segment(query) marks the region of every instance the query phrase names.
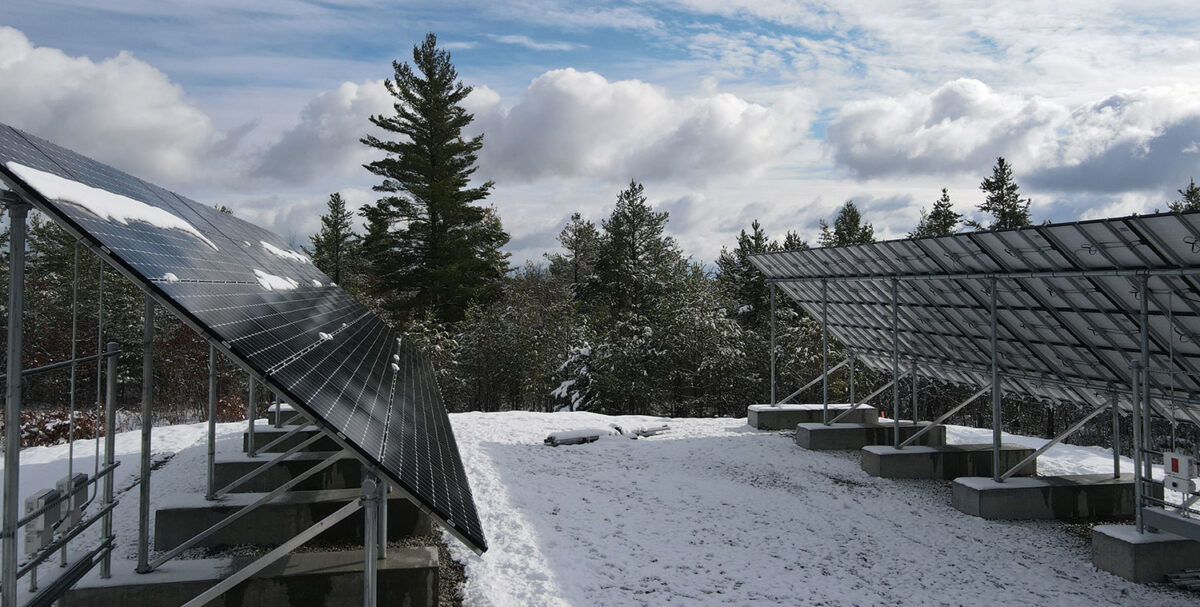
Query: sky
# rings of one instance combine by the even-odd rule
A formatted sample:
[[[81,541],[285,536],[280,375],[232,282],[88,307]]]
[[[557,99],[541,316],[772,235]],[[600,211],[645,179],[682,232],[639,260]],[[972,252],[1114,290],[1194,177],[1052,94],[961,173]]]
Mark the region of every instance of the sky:
[[[1194,1],[1112,0],[1009,1],[992,6],[973,1],[861,0],[794,2],[786,0],[478,1],[327,0],[323,1],[7,0],[0,9],[0,120],[202,201],[232,207],[237,215],[274,230],[294,246],[307,245],[331,192],[339,192],[355,207],[372,202],[377,178],[361,167],[379,156],[358,141],[373,130],[367,116],[395,112],[383,83],[429,31],[435,33],[472,92],[464,104],[476,116],[468,132],[485,134],[476,177],[496,182],[490,199],[512,239],[507,248],[515,264],[541,261],[572,212],[600,221],[631,179],[643,183],[650,203],[671,214],[667,230],[695,260],[708,264],[757,218],[772,237],[793,229],[810,241],[846,200],[854,200],[880,237],[903,237],[945,187],[958,211],[972,217],[983,198],[978,186],[1000,155],[1008,159],[1036,220],[1066,221],[1162,210],[1200,169],[1200,8]]]

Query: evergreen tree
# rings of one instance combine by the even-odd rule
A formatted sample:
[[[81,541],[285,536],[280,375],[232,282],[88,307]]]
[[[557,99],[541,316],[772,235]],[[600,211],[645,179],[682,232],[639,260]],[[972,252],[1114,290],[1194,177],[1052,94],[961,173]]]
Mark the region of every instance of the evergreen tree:
[[[978,206],[979,211],[990,214],[994,220],[986,227],[976,220],[968,220],[965,224],[975,229],[998,230],[1032,226],[1030,211],[1031,199],[1019,197],[1019,187],[1014,180],[1011,167],[1003,157],[998,157],[991,177],[983,179],[979,189],[986,194],[985,201]]]
[[[809,244],[795,232],[790,230],[786,233],[779,250],[801,250],[809,248]]]
[[[758,221],[753,220],[749,234],[744,229],[738,235],[736,248],[731,251],[723,248],[717,260],[716,281],[736,307],[731,310],[733,317],[743,321],[743,326],[754,327],[764,326],[769,319],[769,288],[764,275],[750,261],[750,255],[779,250],[780,244],[770,241]]]
[[[932,208],[927,214],[923,207],[921,213],[921,218],[916,228],[908,234],[908,238],[914,238],[949,235],[954,234],[957,227],[962,218],[961,214],[954,211],[946,188],[943,188],[941,197],[934,204]]]
[[[550,271],[552,275],[567,282],[578,297],[582,288],[594,275],[600,240],[600,234],[593,222],[583,219],[580,213],[575,212],[568,223],[559,234],[558,240],[563,249],[563,253],[546,254],[546,258],[550,261]]]
[[[1195,183],[1193,177],[1186,189],[1181,189],[1177,190],[1181,198],[1168,203],[1168,208],[1175,212],[1195,210],[1200,209],[1200,188]]]
[[[349,290],[353,282],[351,268],[358,258],[358,237],[353,232],[351,226],[353,215],[347,210],[340,193],[332,193],[327,203],[328,213],[321,216],[321,227],[318,233],[309,238],[313,246],[311,254],[314,265],[331,278],[336,283]]]
[[[372,264],[386,264],[371,268],[371,287],[384,308],[403,321],[424,310],[432,310],[441,320],[461,320],[470,302],[495,291],[507,268],[507,255],[499,250],[509,239],[493,210],[480,205],[494,185],[489,181],[471,188],[468,182],[476,169],[477,153],[483,146],[483,135],[464,140],[462,132],[474,119],[460,104],[473,89],[461,83],[447,51],[438,48],[435,34],[430,33],[413,51],[413,66],[393,61],[394,79],[385,80],[387,90],[395,99],[393,116],[376,115],[369,118],[375,126],[399,136],[395,141],[368,135],[361,142],[386,154],[384,158],[363,166],[384,179],[374,189],[387,195],[377,201],[368,218],[377,223],[372,248],[367,254]]]
[[[852,200],[848,200],[839,211],[832,228],[823,220],[820,223],[821,233],[818,241],[822,247],[842,245],[862,244],[874,242],[874,232],[872,224],[863,222],[861,214]]]
[[[598,286],[606,296],[610,311],[615,315],[632,312],[636,309],[648,309],[665,291],[673,276],[682,271],[683,259],[673,238],[663,235],[668,218],[667,212],[655,212],[647,202],[642,185],[632,180],[628,188],[619,192],[615,209],[609,218],[602,221],[603,234],[601,238],[596,264]]]

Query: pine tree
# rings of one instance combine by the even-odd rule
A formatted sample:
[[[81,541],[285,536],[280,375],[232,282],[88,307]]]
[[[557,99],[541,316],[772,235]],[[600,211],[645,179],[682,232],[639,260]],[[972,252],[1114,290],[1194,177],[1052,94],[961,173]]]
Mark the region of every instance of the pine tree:
[[[839,211],[834,221],[832,230],[823,219],[820,223],[821,233],[818,241],[822,247],[842,245],[862,244],[874,242],[874,232],[872,224],[863,222],[861,214],[852,200],[848,200]]]
[[[598,286],[606,295],[610,309],[615,314],[627,313],[639,308],[648,307],[663,293],[673,274],[681,271],[683,260],[674,239],[663,234],[669,215],[665,212],[655,212],[647,202],[642,185],[632,180],[628,188],[619,192],[615,209],[609,218],[602,221],[603,234],[596,264]]]
[[[1193,177],[1186,189],[1181,189],[1177,190],[1181,197],[1180,199],[1168,203],[1168,208],[1172,211],[1176,212],[1196,210],[1200,210],[1200,188],[1195,183]]]
[[[477,153],[483,146],[483,135],[464,140],[462,132],[474,119],[460,104],[473,89],[461,83],[447,51],[438,48],[435,34],[430,33],[413,51],[413,66],[393,61],[394,79],[385,80],[387,90],[395,99],[395,115],[373,115],[370,119],[375,126],[399,136],[396,140],[383,140],[371,135],[363,138],[362,143],[386,153],[386,157],[363,166],[384,180],[373,189],[388,194],[374,204],[375,221],[386,223],[386,234],[380,232],[367,255],[372,264],[387,264],[371,269],[372,290],[386,308],[401,322],[424,310],[432,310],[441,320],[461,320],[470,302],[497,290],[499,280],[507,270],[507,254],[499,250],[509,239],[493,209],[480,205],[494,185],[491,181],[469,188],[469,180],[476,169]]]
[[[809,244],[794,231],[789,230],[785,235],[779,250],[784,250],[788,251],[793,250],[801,250],[809,248]]]
[[[558,240],[565,252],[545,255],[550,262],[550,271],[552,275],[568,283],[577,296],[594,274],[600,239],[599,232],[593,222],[583,219],[580,213],[575,212],[558,236]]]
[[[989,214],[993,217],[992,223],[985,227],[979,221],[969,220],[964,224],[979,230],[986,229],[991,230],[1008,229],[1031,226],[1032,222],[1030,211],[1031,200],[1027,198],[1023,199],[1018,195],[1019,187],[1014,180],[1011,167],[1003,157],[998,157],[992,177],[983,179],[979,189],[986,194],[985,201],[978,206],[979,211]]]
[[[921,213],[921,218],[916,228],[908,234],[908,238],[914,238],[949,235],[954,234],[963,215],[954,211],[946,188],[943,188],[941,197],[934,204],[932,208],[927,214],[923,207]]]
[[[353,214],[347,210],[340,193],[332,193],[327,203],[328,213],[321,216],[321,230],[309,238],[313,246],[311,254],[314,265],[342,287],[349,289],[352,285],[352,267],[358,258],[358,238],[351,229]]]
[[[736,306],[731,315],[743,322],[743,326],[758,327],[765,324],[769,315],[769,289],[765,277],[750,261],[750,255],[779,250],[780,245],[768,238],[758,221],[753,220],[749,234],[743,229],[738,235],[736,248],[731,251],[723,248],[717,260],[716,282]]]

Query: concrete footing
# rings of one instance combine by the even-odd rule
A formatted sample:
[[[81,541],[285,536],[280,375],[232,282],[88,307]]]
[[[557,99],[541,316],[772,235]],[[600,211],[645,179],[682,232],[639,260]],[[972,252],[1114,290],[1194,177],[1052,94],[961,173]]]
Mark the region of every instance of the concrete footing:
[[[282,544],[361,495],[361,489],[287,492],[210,536],[197,545],[206,547],[249,544],[270,546]],[[219,501],[207,502],[201,494],[178,496],[158,506],[154,522],[154,545],[156,550],[170,550],[262,496],[258,493],[227,494]],[[394,494],[388,500],[388,539],[396,539],[431,533],[431,520],[407,499]],[[344,541],[360,545],[363,535],[363,515],[360,511],[331,527],[318,537],[327,541]]]
[[[272,425],[257,424],[255,428],[255,443],[259,453],[276,453],[285,452],[316,434],[322,432],[315,426],[309,426],[297,432],[287,439],[265,451],[261,448],[295,428],[295,426],[286,425],[282,428],[276,428]],[[340,451],[341,447],[331,438],[325,436],[307,447],[304,451]],[[243,431],[243,451],[248,450],[248,433]]]
[[[1096,520],[1131,519],[1134,515],[1134,488],[1132,475],[1126,474],[1115,480],[1110,473],[1081,475],[1011,478],[999,484],[990,477],[965,477],[954,480],[952,492],[952,506],[964,513],[993,520],[1016,519]]]
[[[297,424],[307,419],[300,416],[298,412],[287,405],[282,405],[281,410],[277,413],[274,406],[268,407],[266,417],[268,422],[272,425],[276,425],[276,416],[280,417],[282,425],[288,425]]]
[[[755,404],[747,407],[747,424],[761,430],[791,430],[801,423],[823,423],[824,404],[787,404],[781,405]],[[879,419],[878,412],[875,408],[863,405],[857,408],[840,421],[850,423],[874,423]],[[829,404],[829,420],[850,408],[850,404],[832,404]]]
[[[862,451],[861,466],[864,471],[873,476],[887,478],[920,478],[950,480],[963,476],[974,476],[991,475],[993,471],[993,453],[991,444],[961,444],[941,446],[909,446],[902,449],[881,445],[865,446]],[[1000,456],[1001,470],[1007,470],[1034,453],[1034,449],[1012,444],[1002,444]],[[1036,460],[1023,467],[1016,475],[1031,476],[1036,474]]]
[[[316,553],[294,553],[284,557],[208,605],[214,607],[300,606],[359,607],[363,604],[362,551]],[[184,604],[253,559],[172,561],[153,573],[142,575],[120,571],[119,559],[115,559],[113,579],[88,578],[82,581],[68,593],[66,603],[74,607],[152,607]],[[378,565],[378,604],[432,607],[438,604],[438,558],[436,549],[428,547],[393,548]]]
[[[1092,558],[1094,567],[1138,583],[1166,581],[1168,573],[1184,569],[1200,568],[1200,542],[1164,531],[1139,534],[1133,525],[1097,525],[1092,532]]]
[[[810,450],[857,450],[869,445],[892,445],[894,440],[894,426],[890,423],[841,423],[826,425],[819,423],[801,423],[796,426],[795,444]],[[940,446],[946,443],[946,428],[939,425],[923,435],[916,441],[921,445]],[[901,440],[908,438],[929,424],[925,421],[915,425],[910,422],[902,422],[900,429]]]
[[[270,492],[327,458],[337,454],[329,452],[300,452],[289,457],[232,490],[232,493]],[[362,464],[354,458],[343,458],[321,472],[298,484],[294,489],[298,491],[348,489],[360,488]],[[218,455],[214,467],[216,487],[223,487],[260,467],[265,465],[273,459],[272,454],[264,454],[253,458],[243,454]]]

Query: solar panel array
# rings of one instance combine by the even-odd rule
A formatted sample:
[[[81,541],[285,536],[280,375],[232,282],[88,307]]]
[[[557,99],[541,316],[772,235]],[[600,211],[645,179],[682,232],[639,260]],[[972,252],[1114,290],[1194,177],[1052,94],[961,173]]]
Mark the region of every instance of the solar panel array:
[[[914,360],[920,374],[972,385],[988,385],[991,366],[991,277],[996,276],[998,361],[1004,389],[1057,399],[1079,401],[1081,388],[1129,390],[1130,360],[1141,358],[1141,294],[1143,275],[1149,276],[1147,294],[1149,364],[1154,406],[1161,412],[1196,419],[1200,373],[1200,213],[1168,213],[925,238],[752,255],[751,262],[818,320],[827,304],[829,332],[872,367],[891,372],[893,351],[892,281],[896,282],[899,353],[906,371]]]
[[[0,177],[59,223],[104,252],[182,318],[222,345],[238,362],[261,377],[269,387],[334,433],[388,480],[411,495],[469,545],[486,551],[486,544],[465,472],[428,356],[335,285],[304,256],[291,250],[276,234],[6,125],[0,125]]]

